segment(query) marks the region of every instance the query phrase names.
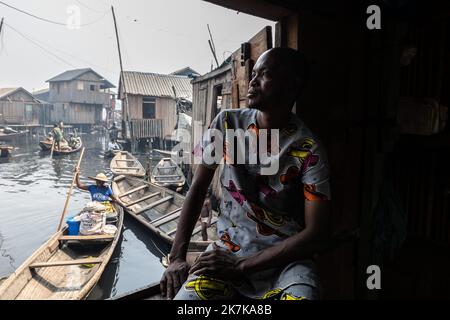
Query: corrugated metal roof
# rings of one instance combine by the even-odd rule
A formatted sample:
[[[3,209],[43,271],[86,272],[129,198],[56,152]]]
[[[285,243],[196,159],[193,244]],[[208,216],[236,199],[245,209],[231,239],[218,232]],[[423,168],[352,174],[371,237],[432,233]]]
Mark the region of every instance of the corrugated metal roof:
[[[92,72],[102,79],[107,88],[111,88],[115,87],[114,85],[105,79],[99,74],[92,69],[90,68],[83,68],[81,69],[68,70],[46,81],[47,82],[66,81],[70,81],[75,79],[88,72]]]
[[[84,69],[79,69],[69,70],[62,73],[48,80],[47,81],[47,82],[60,81],[69,81],[75,79],[85,73],[93,70],[89,68],[82,68]]]
[[[130,94],[161,97],[174,97],[174,93],[172,87],[173,85],[175,88],[176,94],[178,98],[184,98],[192,102],[192,88],[191,79],[184,76],[166,75],[151,73],[124,71],[123,76],[125,83],[126,93]],[[123,88],[120,90],[122,93]]]

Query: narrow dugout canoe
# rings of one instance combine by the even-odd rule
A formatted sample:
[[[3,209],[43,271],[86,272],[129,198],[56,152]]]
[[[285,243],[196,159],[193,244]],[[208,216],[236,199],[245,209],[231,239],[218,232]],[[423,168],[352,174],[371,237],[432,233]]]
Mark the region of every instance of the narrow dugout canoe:
[[[79,141],[75,147],[76,148],[70,148],[67,143],[66,145],[65,143],[62,145],[63,149],[58,151],[55,147],[52,154],[57,155],[62,155],[75,153],[81,150],[83,145],[82,141],[79,137]],[[49,140],[44,140],[39,142],[39,145],[43,151],[51,151],[53,141]]]
[[[150,180],[153,183],[163,187],[168,187],[180,188],[184,185],[186,180],[184,175],[180,167],[170,158],[162,158],[159,162],[154,168],[151,175]]]
[[[112,172],[115,176],[120,175],[124,175],[142,178],[145,176],[146,172],[144,168],[137,158],[130,153],[126,151],[120,151],[115,155],[110,164],[110,168]]]
[[[112,190],[119,202],[124,208],[126,212],[144,226],[160,237],[168,243],[172,244],[177,230],[177,226],[181,212],[185,197],[178,193],[169,189],[142,180],[124,176],[123,175],[115,178],[112,184]],[[201,224],[198,220],[192,235],[189,250],[204,250],[212,241],[217,239],[216,225],[218,218],[217,212],[213,211],[213,216],[211,222],[211,226],[208,230],[208,241],[203,241],[201,233]]]
[[[123,223],[123,210],[120,206],[114,205],[118,214],[115,224],[117,231],[115,235],[67,236],[67,225],[54,235],[28,258],[0,287],[0,300],[78,300],[85,299],[100,278],[118,243],[121,234]],[[87,263],[91,267],[85,267]]]
[[[155,282],[149,285],[115,296],[107,300],[166,300],[166,298],[162,297],[160,289],[160,282]],[[186,260],[189,265],[193,265],[193,264],[203,251],[188,251],[187,255]],[[163,265],[166,269],[168,265],[163,261]]]

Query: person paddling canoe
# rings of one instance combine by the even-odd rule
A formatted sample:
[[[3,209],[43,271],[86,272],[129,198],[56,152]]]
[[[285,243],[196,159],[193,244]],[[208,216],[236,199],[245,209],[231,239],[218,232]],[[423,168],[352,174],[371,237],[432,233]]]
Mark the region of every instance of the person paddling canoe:
[[[90,192],[92,201],[95,201],[103,203],[106,206],[112,211],[115,211],[111,203],[112,202],[117,202],[117,200],[113,194],[111,187],[107,183],[109,182],[108,179],[104,173],[99,173],[94,177],[89,177],[89,179],[94,180],[97,184],[86,185],[82,183],[79,178],[80,173],[79,168],[76,172],[76,184],[79,189],[84,190]]]

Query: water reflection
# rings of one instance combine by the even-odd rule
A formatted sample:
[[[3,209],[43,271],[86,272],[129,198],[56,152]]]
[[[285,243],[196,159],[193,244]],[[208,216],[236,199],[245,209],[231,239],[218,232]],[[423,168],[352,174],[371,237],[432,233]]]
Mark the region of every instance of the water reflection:
[[[0,278],[11,273],[55,232],[73,175],[73,169],[81,153],[50,157],[49,152],[41,152],[38,143],[42,135],[29,138],[22,138],[14,142],[15,149],[12,157],[8,159],[0,159]],[[103,299],[127,292],[159,280],[163,271],[160,261],[162,254],[168,251],[168,246],[152,236],[147,229],[143,228],[132,219],[125,218],[122,239],[97,286],[90,295],[90,299]],[[103,155],[107,142],[105,136],[85,134],[81,137],[86,148],[81,167],[81,180],[88,183],[87,177],[102,171],[110,177],[109,165],[110,159],[104,159]],[[68,209],[68,216],[77,213],[90,198],[88,193],[74,188]],[[137,157],[146,165],[147,154],[142,154]],[[154,154],[153,161],[157,163],[159,157]]]

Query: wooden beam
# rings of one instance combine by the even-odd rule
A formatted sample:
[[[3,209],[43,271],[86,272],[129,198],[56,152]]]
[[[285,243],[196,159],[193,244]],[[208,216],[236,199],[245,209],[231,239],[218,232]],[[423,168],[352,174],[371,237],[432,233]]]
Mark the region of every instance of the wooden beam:
[[[32,264],[28,267],[33,268],[49,267],[64,266],[76,265],[89,264],[101,264],[103,261],[103,259],[81,259],[77,260],[59,261],[45,262],[41,262]]]
[[[160,226],[176,219],[180,216],[181,212],[180,213],[181,209],[180,207],[179,211],[173,214],[172,214],[164,219],[162,219],[155,223],[151,223],[156,227],[158,227]]]
[[[152,225],[153,224],[173,214],[179,211],[181,211],[182,207],[178,208],[177,209],[170,212],[158,218],[151,221]]]
[[[147,184],[140,186],[136,188],[130,190],[120,195],[119,194],[119,198],[123,197],[138,191],[144,189],[148,187],[150,185],[145,185]]]
[[[113,235],[85,235],[87,236],[79,235],[75,236],[69,235],[64,235],[60,237],[59,236],[59,240],[64,240],[62,241],[71,240],[108,240],[113,239],[116,237]]]
[[[155,178],[164,178],[162,177],[171,178],[179,177],[182,175],[154,175]]]
[[[119,159],[115,160],[116,162],[120,161],[125,162],[136,162],[136,160],[128,159]]]
[[[157,193],[153,193],[139,199],[134,201],[127,204],[126,203],[126,207],[129,207],[143,201],[153,197],[161,194],[161,192],[155,192]]]
[[[290,13],[289,9],[283,7],[279,5],[273,4],[268,1],[254,0],[249,0],[245,1],[239,0],[205,0],[205,1],[216,4],[223,7],[240,12],[246,13],[250,15],[261,17],[270,20],[275,21],[279,20]]]
[[[142,168],[140,167],[111,167],[112,169],[127,170],[139,170]]]
[[[116,182],[120,181],[126,178],[124,175],[120,175],[116,177],[115,177],[113,181]]]
[[[168,196],[166,197],[161,199],[135,212],[136,216],[137,215],[152,208],[170,200],[173,199],[173,196]]]

